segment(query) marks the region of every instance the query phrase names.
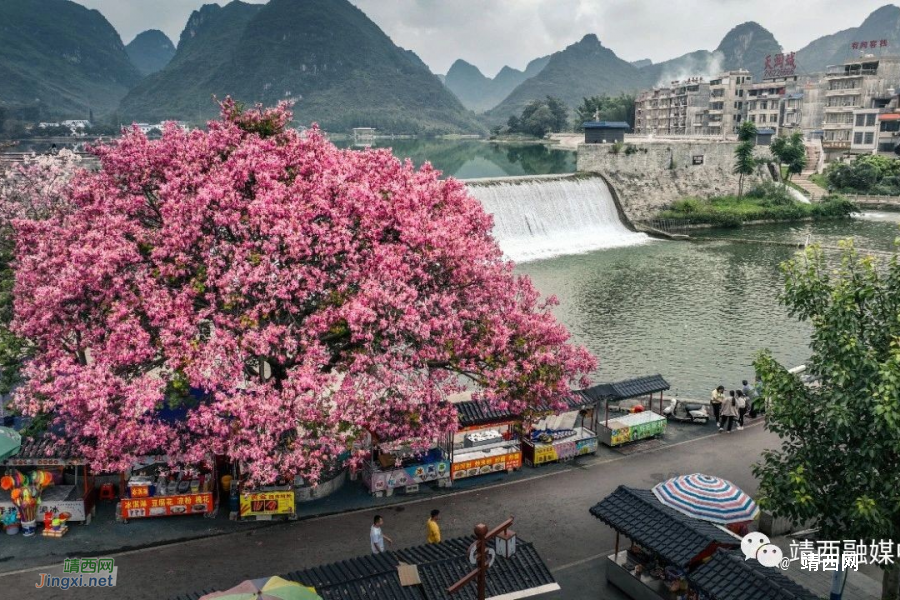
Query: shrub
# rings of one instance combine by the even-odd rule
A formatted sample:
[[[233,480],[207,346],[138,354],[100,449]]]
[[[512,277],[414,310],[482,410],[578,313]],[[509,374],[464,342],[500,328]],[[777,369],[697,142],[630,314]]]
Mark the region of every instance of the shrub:
[[[624,146],[623,142],[618,141],[614,143],[613,143],[611,147],[610,148],[610,153],[616,155],[620,154]]]
[[[630,156],[638,152],[638,148],[635,145],[631,144],[627,144],[625,147],[625,154]]]

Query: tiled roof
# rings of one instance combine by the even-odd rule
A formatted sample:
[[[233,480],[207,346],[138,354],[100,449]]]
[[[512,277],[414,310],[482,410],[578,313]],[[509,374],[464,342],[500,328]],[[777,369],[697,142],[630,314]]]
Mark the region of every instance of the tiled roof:
[[[590,509],[591,514],[645,548],[660,555],[669,562],[683,568],[712,545],[740,546],[740,540],[710,523],[689,517],[661,504],[650,490],[641,490],[620,486],[617,490]]]
[[[599,400],[618,401],[652,394],[670,389],[670,385],[662,376],[658,375],[645,376],[608,384],[600,384],[584,390],[583,394],[595,401]]]
[[[512,419],[516,416],[508,411],[499,411],[491,409],[489,403],[482,401],[467,401],[455,404],[458,411],[458,419],[459,423],[462,427],[466,427]]]
[[[13,456],[8,459],[14,462],[19,462],[30,459],[45,461],[49,459],[62,459],[70,463],[74,463],[77,457],[69,444],[58,445],[49,438],[45,437],[32,438],[30,437],[22,437],[20,450]]]
[[[698,589],[707,594],[714,600],[819,600],[817,596],[775,569],[764,567],[754,560],[745,560],[741,552],[718,550],[710,560],[699,567],[687,577]]]
[[[469,547],[475,540],[474,536],[447,540],[438,544],[419,546],[377,555],[365,556],[288,574],[285,578],[314,587],[323,600],[378,600],[382,599],[413,600],[449,600],[446,589],[473,569],[468,560]],[[487,576],[487,588],[490,596],[519,592],[553,584],[555,580],[531,544],[517,539],[517,551],[511,559],[497,557]],[[399,562],[417,565],[422,586],[401,587],[397,571]],[[455,594],[452,600],[472,600],[475,596],[473,586]]]

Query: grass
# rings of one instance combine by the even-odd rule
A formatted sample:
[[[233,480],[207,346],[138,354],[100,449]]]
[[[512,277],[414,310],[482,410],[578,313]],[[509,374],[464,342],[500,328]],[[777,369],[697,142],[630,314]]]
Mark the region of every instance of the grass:
[[[847,199],[838,195],[826,196],[820,203],[808,204],[798,203],[769,188],[766,194],[755,191],[749,193],[742,198],[734,196],[713,197],[708,199],[694,198],[687,198],[677,201],[668,209],[659,214],[660,219],[688,219],[691,223],[727,227],[739,227],[746,223],[757,221],[794,221],[808,219],[829,219],[846,217],[857,211],[855,205]]]
[[[829,185],[827,179],[825,175],[816,173],[809,176],[809,180],[811,181],[820,187],[827,190]]]

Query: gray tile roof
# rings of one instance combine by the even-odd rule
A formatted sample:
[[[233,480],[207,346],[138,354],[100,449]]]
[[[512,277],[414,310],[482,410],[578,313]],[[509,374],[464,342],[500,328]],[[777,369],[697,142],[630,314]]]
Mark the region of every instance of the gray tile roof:
[[[738,551],[718,550],[709,561],[696,568],[688,577],[693,585],[710,596],[711,600],[819,600],[818,597],[780,572],[777,568],[766,568],[754,560],[744,560],[743,554]]]
[[[585,395],[595,400],[618,401],[652,394],[670,389],[670,385],[660,374],[635,378],[613,383],[597,385],[582,391]]]
[[[660,503],[650,490],[641,490],[620,486],[617,490],[590,509],[591,514],[643,547],[659,555],[671,564],[685,568],[701,554],[711,548],[725,546],[730,548],[739,547],[740,540],[710,523],[686,516]]]
[[[314,588],[324,600],[452,600],[473,600],[475,596],[475,585],[468,586],[451,597],[446,592],[447,588],[472,570],[468,560],[469,547],[476,539],[471,536],[374,555],[363,556],[290,573],[282,577]],[[493,596],[524,591],[556,583],[554,578],[532,545],[519,539],[517,543],[517,551],[511,559],[497,557],[487,576],[488,595]],[[396,567],[401,562],[417,565],[422,585],[401,587]],[[172,600],[196,600],[206,592],[197,592],[180,596]]]

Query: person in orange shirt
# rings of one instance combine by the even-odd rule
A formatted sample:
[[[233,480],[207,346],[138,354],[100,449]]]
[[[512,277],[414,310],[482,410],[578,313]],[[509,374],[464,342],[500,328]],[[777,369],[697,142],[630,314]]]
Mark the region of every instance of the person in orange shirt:
[[[441,540],[441,534],[438,522],[440,515],[440,511],[436,509],[431,511],[430,519],[427,522],[427,544],[438,544]]]

